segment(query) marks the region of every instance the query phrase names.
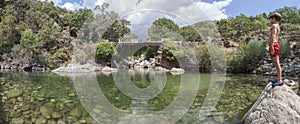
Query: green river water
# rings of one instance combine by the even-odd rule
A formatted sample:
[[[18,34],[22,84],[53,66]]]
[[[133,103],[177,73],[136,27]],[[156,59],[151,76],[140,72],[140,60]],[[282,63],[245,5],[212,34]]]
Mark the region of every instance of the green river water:
[[[254,75],[227,75],[223,79],[221,75],[186,73],[182,75],[160,74],[151,74],[131,73],[125,78],[119,78],[125,75],[119,74],[99,74],[101,73],[85,74],[60,75],[53,73],[32,73],[22,72],[2,71],[0,74],[0,93],[1,97],[0,108],[1,114],[0,119],[0,123],[54,123],[107,123],[130,124],[135,123],[140,124],[151,123],[164,124],[175,123],[179,124],[206,123],[237,123],[256,100],[268,82],[275,77]],[[148,89],[149,93],[132,89],[126,85],[126,79],[133,82],[132,85],[139,89]],[[153,88],[148,88],[156,83],[158,84]],[[122,82],[119,85],[115,82]],[[154,94],[147,96],[147,94]]]

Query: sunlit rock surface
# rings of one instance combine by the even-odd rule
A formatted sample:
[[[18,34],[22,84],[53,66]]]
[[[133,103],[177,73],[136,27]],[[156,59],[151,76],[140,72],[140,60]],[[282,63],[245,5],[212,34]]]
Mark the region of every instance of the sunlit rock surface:
[[[242,121],[246,124],[271,123],[294,124],[300,123],[300,97],[288,86],[287,85],[279,86],[272,88],[271,83],[269,83],[264,90],[261,95],[257,100],[250,110],[247,112]]]

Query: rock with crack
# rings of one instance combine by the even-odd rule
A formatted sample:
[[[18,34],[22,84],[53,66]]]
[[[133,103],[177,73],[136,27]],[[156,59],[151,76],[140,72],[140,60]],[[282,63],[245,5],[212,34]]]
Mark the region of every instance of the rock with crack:
[[[288,86],[287,85],[279,86],[272,88],[271,83],[269,83],[264,90],[260,96],[252,107],[246,114],[242,119],[243,123],[248,124],[269,123],[295,124],[300,123],[300,97]]]

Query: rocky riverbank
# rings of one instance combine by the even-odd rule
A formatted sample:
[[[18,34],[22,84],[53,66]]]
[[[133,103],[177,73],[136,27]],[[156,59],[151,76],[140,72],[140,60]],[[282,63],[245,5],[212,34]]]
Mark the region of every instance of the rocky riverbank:
[[[243,118],[243,123],[247,124],[266,123],[284,123],[291,124],[300,123],[300,106],[299,101],[300,103],[300,98],[289,86],[285,85],[272,88],[271,83],[269,83],[256,102]]]
[[[284,77],[285,76],[296,77],[300,77],[300,59],[299,55],[300,51],[298,51],[299,49],[294,48],[294,50],[291,50],[291,55],[290,55],[285,59],[282,62],[281,60],[281,65]],[[267,57],[263,59],[262,63],[257,69],[253,71],[254,74],[258,74],[269,75],[275,76],[276,74],[276,70],[275,66],[272,61],[268,54]]]
[[[30,72],[41,71],[50,71],[51,69],[47,67],[42,66],[37,64],[26,64],[22,65],[13,63],[0,62],[0,69],[5,70],[18,70]]]

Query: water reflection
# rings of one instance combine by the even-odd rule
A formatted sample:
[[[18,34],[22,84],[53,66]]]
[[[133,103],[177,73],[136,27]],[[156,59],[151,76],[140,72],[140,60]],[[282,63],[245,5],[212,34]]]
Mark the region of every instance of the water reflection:
[[[58,122],[65,123],[70,123],[74,122],[79,123],[170,123],[175,122],[179,124],[202,123],[206,122],[217,123],[232,122],[239,119],[242,114],[247,110],[260,94],[265,86],[272,77],[259,76],[253,75],[232,75],[227,77],[223,91],[215,91],[223,85],[216,85],[211,89],[211,92],[221,92],[222,94],[215,106],[213,103],[216,99],[208,99],[207,94],[212,86],[212,74],[192,74],[188,73],[181,75],[173,75],[166,73],[158,73],[148,70],[147,73],[132,71],[124,74],[129,75],[129,78],[137,88],[144,89],[152,85],[151,82],[157,81],[156,89],[154,93],[155,97],[148,97],[148,99],[131,98],[129,94],[135,95],[139,92],[130,92],[127,94],[121,91],[112,74],[92,73],[81,74],[83,73],[63,74],[59,75],[52,73],[31,73],[9,72],[1,72],[0,76],[1,116],[0,122],[6,123],[10,122],[39,123],[54,123]],[[214,83],[217,84],[222,78],[214,78]],[[197,86],[197,92],[195,96],[191,96],[195,90]],[[201,81],[193,83],[199,77]],[[172,117],[181,119],[180,120],[172,119]],[[122,76],[122,74],[116,74],[115,76]],[[123,78],[117,80],[124,82]],[[192,98],[191,103],[186,103]],[[173,105],[174,101],[179,102]],[[208,103],[202,102],[207,100]],[[145,94],[140,95],[145,97]]]

